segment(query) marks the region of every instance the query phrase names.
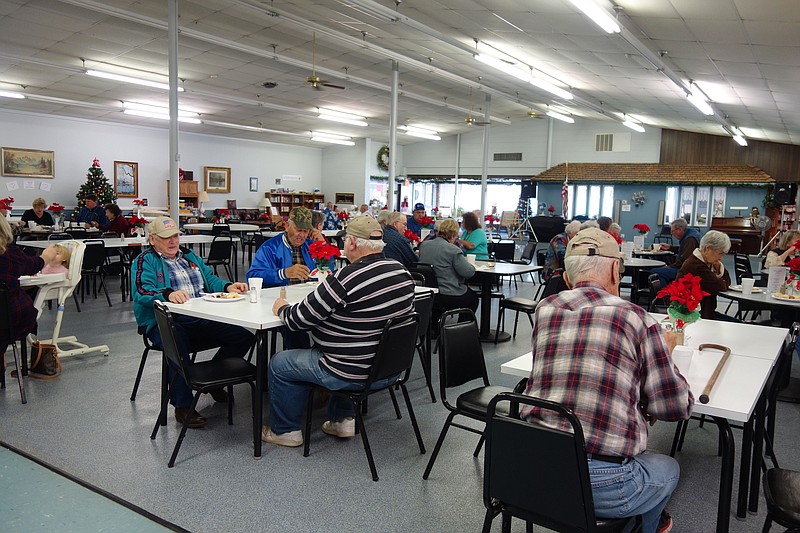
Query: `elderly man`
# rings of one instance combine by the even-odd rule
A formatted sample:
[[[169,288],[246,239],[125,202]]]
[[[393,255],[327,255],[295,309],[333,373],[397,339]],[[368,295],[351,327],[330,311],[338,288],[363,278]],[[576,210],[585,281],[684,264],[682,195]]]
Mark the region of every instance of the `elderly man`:
[[[700,233],[696,229],[688,227],[688,224],[684,218],[679,218],[670,223],[671,235],[679,241],[677,248],[666,243],[659,244],[662,250],[669,250],[677,253],[677,257],[671,264],[661,267],[652,269],[651,272],[657,274],[661,283],[661,287],[664,287],[672,281],[676,279],[678,272],[686,260],[693,255],[694,250],[698,248],[701,238]]]
[[[310,273],[315,267],[315,262],[309,253],[310,235],[313,229],[312,222],[312,212],[304,207],[297,207],[291,210],[288,220],[285,225],[285,232],[272,238],[261,245],[257,251],[247,274],[247,278],[261,277],[265,287],[270,287],[301,283],[309,280]]]
[[[310,330],[314,348],[279,352],[272,357],[268,372],[270,403],[270,424],[262,428],[262,440],[267,443],[292,447],[304,444],[301,430],[309,388],[317,384],[330,390],[360,389],[368,376],[383,329],[389,319],[411,313],[413,309],[414,284],[410,275],[399,263],[384,256],[381,226],[373,217],[357,217],[348,224],[343,250],[351,263],[330,277],[300,303],[292,305],[280,298],[275,301],[273,310],[291,330]],[[348,439],[356,434],[351,402],[332,396],[328,408],[328,419],[323,425],[323,431],[330,435]],[[376,387],[388,385],[393,379],[375,383]]]
[[[406,216],[396,211],[391,211],[386,216],[386,222],[384,230],[383,239],[386,245],[384,249],[384,253],[386,257],[397,261],[407,267],[410,265],[418,262],[418,256],[413,252],[409,241],[404,235],[407,228],[406,223]]]
[[[675,344],[675,334],[665,331],[645,310],[619,297],[619,281],[623,268],[618,245],[611,235],[595,227],[581,231],[570,240],[565,256],[565,281],[572,290],[564,291],[542,300],[536,308],[533,337],[533,366],[525,394],[560,403],[574,412],[582,424],[596,516],[614,518],[642,515],[644,533],[666,532],[671,528],[671,518],[663,510],[679,480],[679,464],[668,456],[646,452],[649,426],[658,419],[674,421],[690,417],[694,399],[686,382],[669,356]],[[554,427],[559,424],[552,416],[533,408],[523,413],[530,421]]]
[[[94,222],[100,225],[108,225],[109,221],[102,206],[98,205],[98,197],[94,194],[89,194],[84,197],[85,206],[81,208],[75,221],[85,223],[87,228]]]
[[[568,242],[581,228],[581,222],[574,220],[565,226],[565,231],[553,237],[548,245],[545,262],[545,269],[542,275],[544,280],[549,280],[553,272],[564,267],[564,256]]]
[[[332,202],[328,202],[325,209],[322,211],[325,216],[324,226],[323,229],[328,230],[338,230],[338,214],[335,210],[335,206]]]
[[[416,234],[421,237],[422,227],[420,223],[421,219],[426,216],[426,212],[424,204],[420,203],[416,203],[412,212],[412,216],[407,218],[407,227]]]
[[[154,301],[166,301],[182,304],[205,293],[221,292],[246,293],[248,289],[247,284],[227,282],[219,278],[191,250],[180,247],[178,227],[172,219],[165,217],[157,217],[147,225],[150,247],[136,257],[134,266],[131,270],[133,293],[134,312],[138,326],[146,328],[146,334],[154,346],[159,348],[163,346],[153,307]],[[206,344],[217,343],[220,347],[213,358],[244,357],[254,342],[254,336],[242,327],[181,315],[175,315],[174,320],[181,357],[189,361],[189,348],[193,343]],[[197,428],[206,425],[206,419],[195,411],[191,411],[192,393],[184,379],[179,376],[175,379],[170,401],[175,408],[175,418],[181,424],[188,417],[188,427]],[[221,389],[210,393],[215,401],[227,401],[227,394]],[[169,367],[169,380],[174,378],[175,370]]]

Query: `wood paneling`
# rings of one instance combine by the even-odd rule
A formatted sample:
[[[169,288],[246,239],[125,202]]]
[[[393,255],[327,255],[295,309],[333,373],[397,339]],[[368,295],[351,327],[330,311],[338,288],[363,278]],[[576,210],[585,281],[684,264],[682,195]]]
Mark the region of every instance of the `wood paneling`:
[[[800,146],[752,140],[748,139],[748,146],[742,148],[729,137],[662,129],[660,163],[668,164],[750,164],[758,167],[777,181],[788,182],[800,182]]]

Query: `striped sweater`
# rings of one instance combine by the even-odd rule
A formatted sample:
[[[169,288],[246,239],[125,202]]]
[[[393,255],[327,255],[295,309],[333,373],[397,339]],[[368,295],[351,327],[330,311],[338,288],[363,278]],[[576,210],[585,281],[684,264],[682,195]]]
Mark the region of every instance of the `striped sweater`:
[[[399,263],[385,257],[383,252],[366,256],[331,275],[300,303],[282,308],[279,315],[290,330],[310,330],[313,344],[324,353],[319,363],[322,369],[345,381],[359,382],[367,379],[384,327],[390,318],[413,312],[414,284],[409,272]]]

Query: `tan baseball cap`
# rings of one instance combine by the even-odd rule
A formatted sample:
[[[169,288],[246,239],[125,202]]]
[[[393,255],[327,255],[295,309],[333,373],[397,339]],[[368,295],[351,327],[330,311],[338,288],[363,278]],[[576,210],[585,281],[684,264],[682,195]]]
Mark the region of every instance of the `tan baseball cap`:
[[[623,262],[624,256],[620,251],[619,245],[612,235],[597,228],[590,227],[580,231],[568,242],[566,249],[565,257],[578,256],[599,256],[613,258],[620,260],[620,273],[624,272],[624,266]]]
[[[346,229],[346,234],[355,236],[356,237],[369,240],[382,240],[383,230],[377,220],[371,216],[358,216],[349,222]]]
[[[167,238],[179,234],[179,230],[177,224],[171,218],[162,216],[154,219],[147,225],[147,231],[149,235],[155,235],[163,238]]]
[[[295,225],[299,229],[306,230],[310,230],[313,228],[312,223],[312,212],[308,208],[302,207],[296,207],[290,211],[289,218]]]

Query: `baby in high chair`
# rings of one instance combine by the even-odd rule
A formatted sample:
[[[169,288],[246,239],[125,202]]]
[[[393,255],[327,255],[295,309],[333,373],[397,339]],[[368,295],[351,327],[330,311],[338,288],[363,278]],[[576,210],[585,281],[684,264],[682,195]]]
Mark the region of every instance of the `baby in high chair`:
[[[46,262],[45,266],[41,271],[42,274],[57,274],[62,273],[68,276],[69,268],[69,263],[71,255],[70,249],[62,245],[55,244],[54,247],[56,252],[50,261]]]

